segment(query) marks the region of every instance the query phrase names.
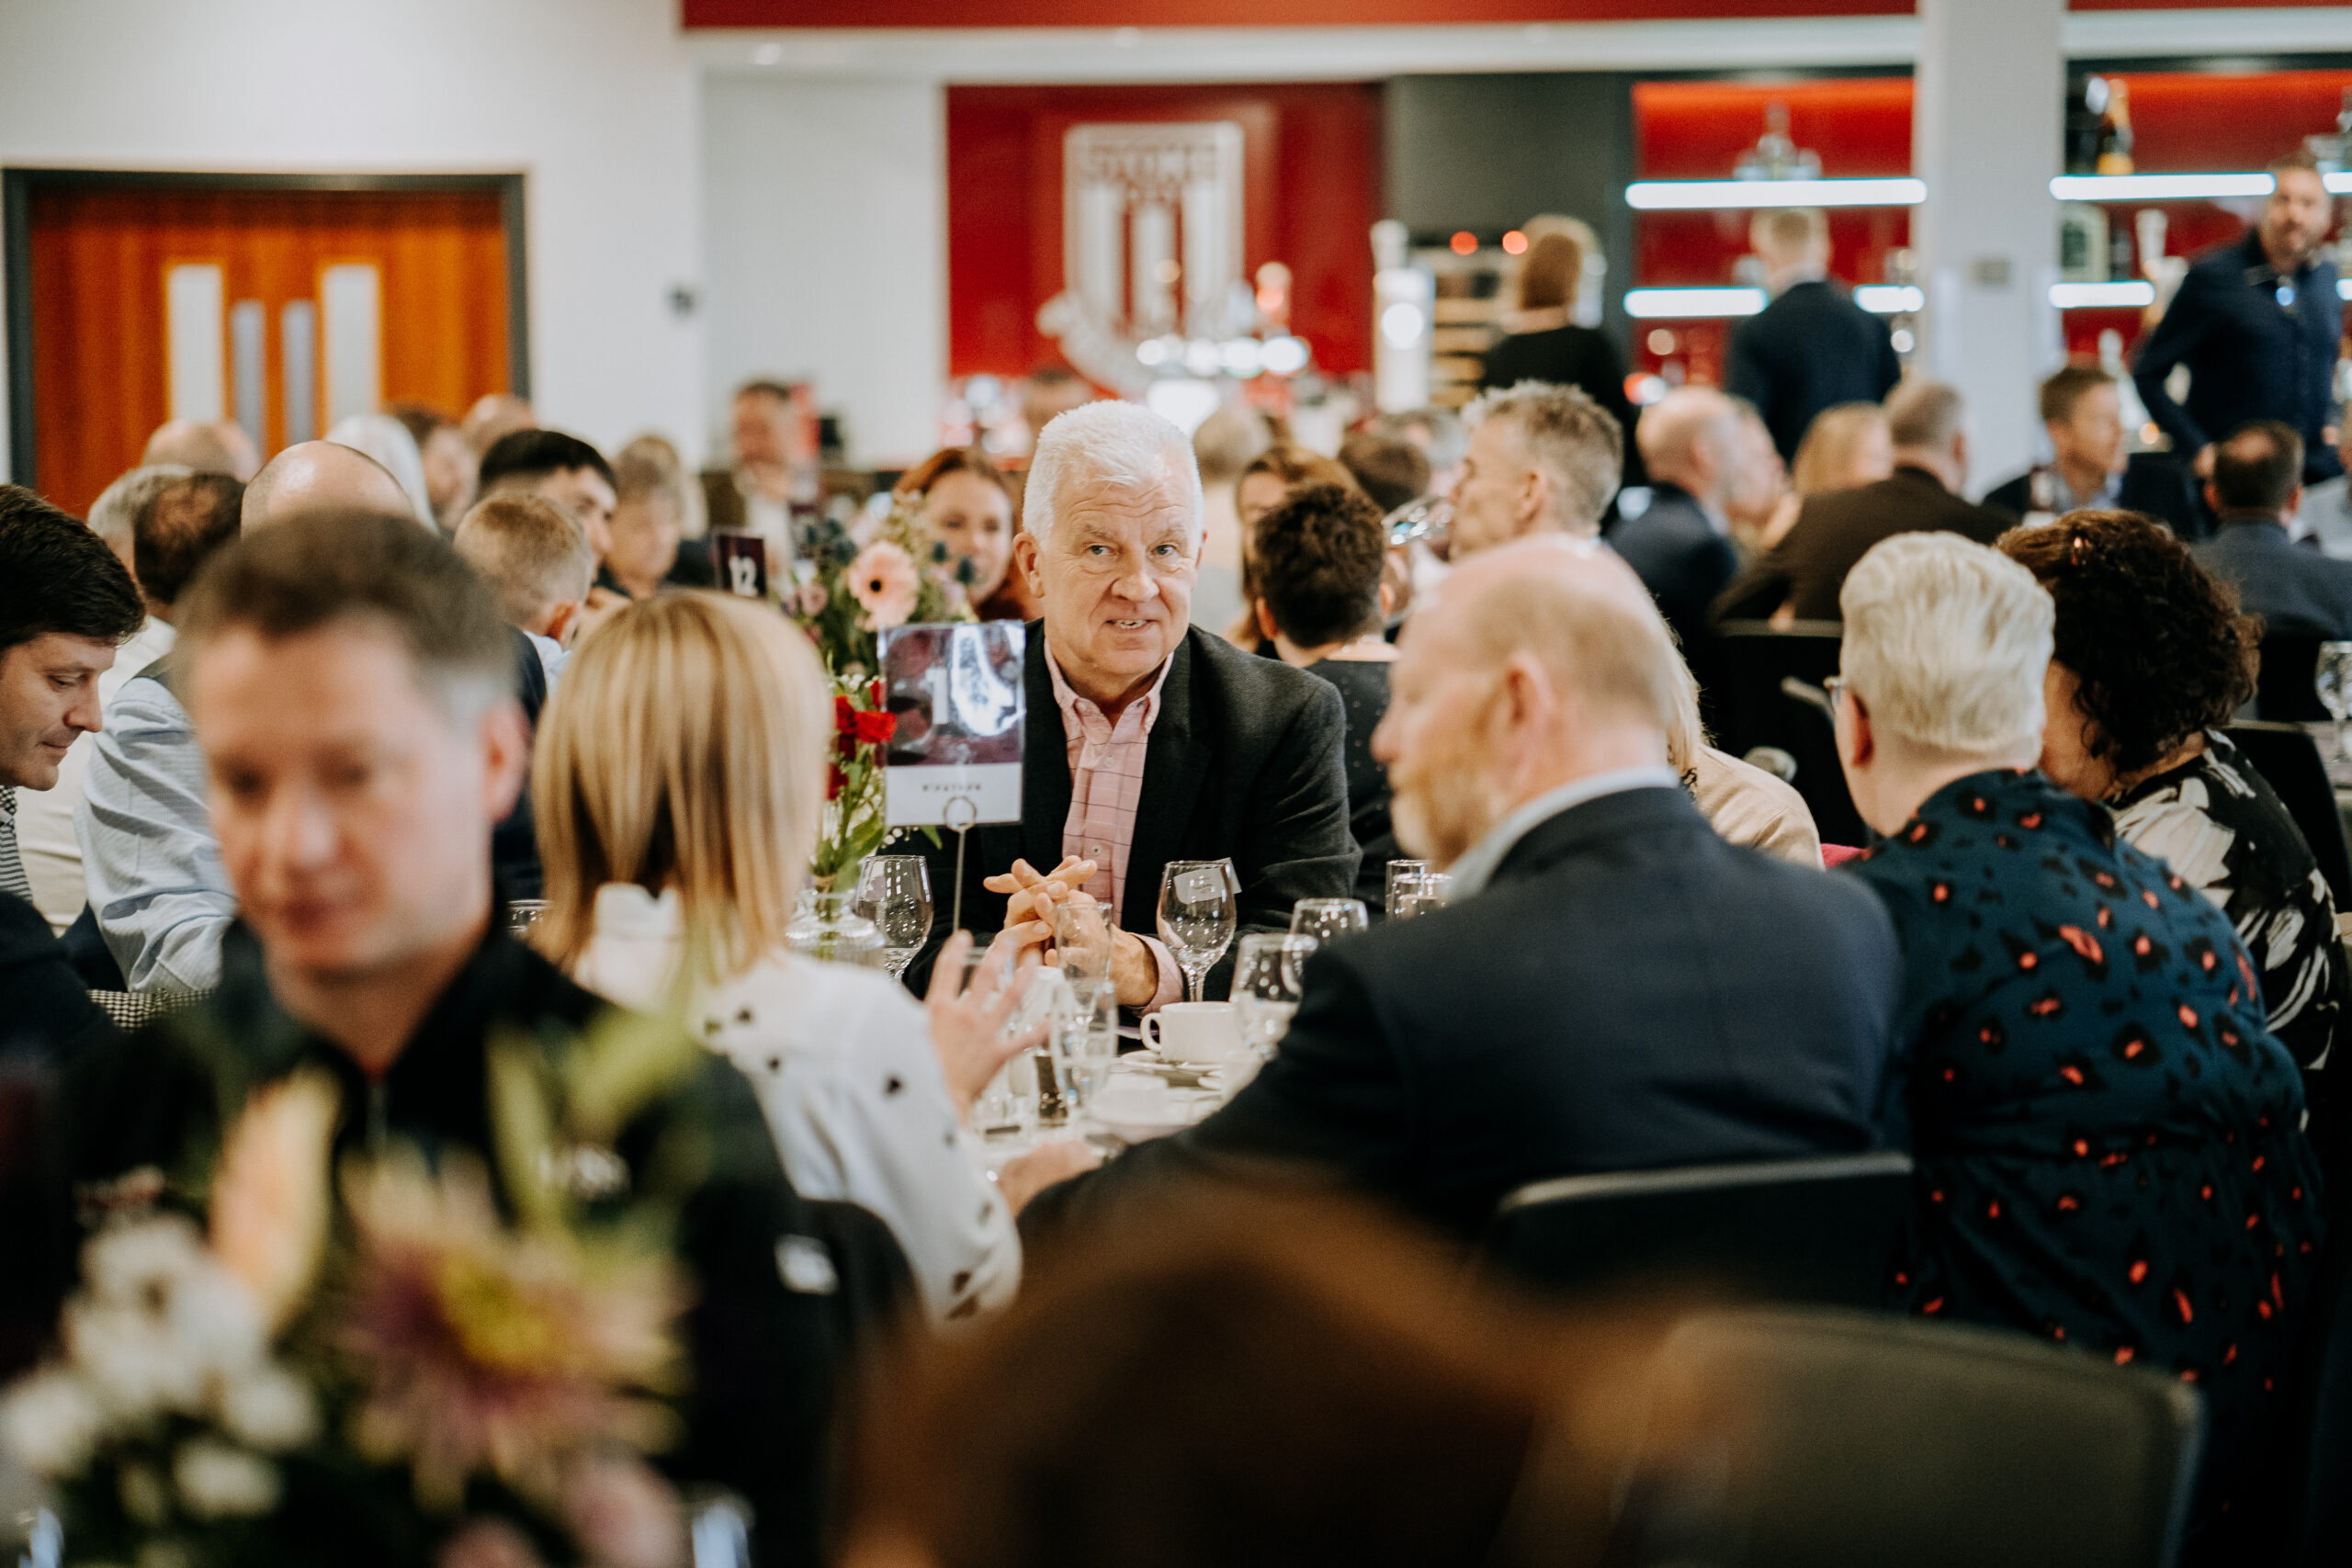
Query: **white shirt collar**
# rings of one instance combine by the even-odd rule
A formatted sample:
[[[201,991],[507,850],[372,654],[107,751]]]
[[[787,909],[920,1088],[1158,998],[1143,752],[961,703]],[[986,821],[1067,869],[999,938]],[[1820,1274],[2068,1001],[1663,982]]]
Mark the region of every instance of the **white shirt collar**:
[[[1577,806],[1610,794],[1652,787],[1680,788],[1675,773],[1660,763],[1602,772],[1569,782],[1528,801],[1494,828],[1449,868],[1453,879],[1449,898],[1455,902],[1481,893],[1518,841],[1540,824]]]

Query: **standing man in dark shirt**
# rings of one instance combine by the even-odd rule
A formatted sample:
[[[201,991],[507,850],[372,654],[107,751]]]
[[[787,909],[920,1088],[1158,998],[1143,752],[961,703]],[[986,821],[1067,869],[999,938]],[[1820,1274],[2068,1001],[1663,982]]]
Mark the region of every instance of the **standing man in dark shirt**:
[[[491,1173],[503,1204],[509,1164],[491,1095],[491,1049],[525,1049],[540,1081],[562,1085],[587,1028],[611,1010],[510,935],[492,890],[489,838],[522,784],[529,732],[512,689],[513,643],[488,590],[441,540],[407,519],[316,511],[246,536],[211,563],[181,604],[175,665],[202,750],[220,857],[243,916],[224,942],[220,987],[203,1002],[76,1062],[58,1120],[62,1168],[85,1222],[142,1191],[165,1203],[200,1201],[211,1153],[246,1095],[307,1066],[323,1074],[339,1096],[337,1157],[405,1143],[437,1161],[462,1151]],[[662,1212],[696,1296],[679,1330],[694,1377],[680,1403],[683,1441],[662,1460],[680,1481],[718,1483],[754,1507],[758,1562],[814,1563],[827,1408],[845,1333],[840,1304],[904,1262],[875,1243],[870,1215],[820,1213],[789,1188],[753,1094],[733,1067],[684,1038],[616,1105],[555,1104],[553,1136],[614,1165],[631,1201]],[[359,1534],[340,1545],[335,1560],[364,1564],[398,1560],[399,1545]]]
[[[1881,401],[1901,378],[1902,369],[1885,321],[1857,306],[1828,276],[1830,248],[1826,218],[1818,209],[1784,209],[1758,213],[1751,227],[1751,245],[1765,265],[1770,302],[1762,312],[1741,322],[1731,336],[1725,391],[1751,401],[1759,411],[1784,461],[1793,462],[1798,445],[1815,414],[1836,403]]]
[[[2133,380],[2148,411],[2201,477],[2211,473],[2212,444],[2248,421],[2275,420],[2293,429],[2304,444],[2302,481],[2312,484],[2344,471],[2337,451],[2332,384],[2344,319],[2336,269],[2319,249],[2333,224],[2333,202],[2311,153],[2298,151],[2273,161],[2268,169],[2275,183],[2257,227],[2239,242],[2208,254],[2190,268],[2165,316],[2139,351]],[[2171,371],[2187,365],[2192,380],[2185,402],[2175,400],[2165,384]]]

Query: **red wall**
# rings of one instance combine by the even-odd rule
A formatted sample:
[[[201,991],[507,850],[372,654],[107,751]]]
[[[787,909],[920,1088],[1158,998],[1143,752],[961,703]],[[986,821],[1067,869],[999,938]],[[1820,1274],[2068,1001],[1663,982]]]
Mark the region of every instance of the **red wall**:
[[[1655,19],[1701,19],[1911,14],[1912,0],[682,0],[682,19],[688,28],[839,28],[1054,26],[1250,26],[1460,24]],[[2265,6],[2322,6],[2335,0],[2070,0],[2070,9],[2089,11]]]
[[[1318,367],[1337,374],[1369,368],[1372,257],[1367,231],[1379,214],[1379,93],[1372,85],[950,87],[947,96],[948,225],[952,375],[1018,375],[1059,356],[1057,345],[1035,327],[1037,308],[1062,288],[1062,140],[1078,123],[1228,118],[1242,124],[1245,141],[1245,266],[1279,259],[1294,272],[1293,329],[1311,344]]]

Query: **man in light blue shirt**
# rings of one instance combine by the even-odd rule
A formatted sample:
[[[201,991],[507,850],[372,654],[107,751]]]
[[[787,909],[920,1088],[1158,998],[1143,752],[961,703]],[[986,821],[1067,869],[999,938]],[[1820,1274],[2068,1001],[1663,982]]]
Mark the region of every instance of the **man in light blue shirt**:
[[[2352,479],[2343,474],[2305,488],[2295,528],[2298,537],[2312,537],[2322,551],[2334,558],[2352,559]],[[2337,425],[2338,448],[2348,470],[2352,468],[2352,423],[2339,415]]]

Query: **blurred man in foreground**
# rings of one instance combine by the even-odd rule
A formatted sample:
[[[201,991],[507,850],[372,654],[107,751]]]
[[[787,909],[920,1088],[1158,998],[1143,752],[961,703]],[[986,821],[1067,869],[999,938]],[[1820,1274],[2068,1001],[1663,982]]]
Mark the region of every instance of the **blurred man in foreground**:
[[[1453,903],[1439,911],[1336,940],[1308,960],[1300,1007],[1278,1053],[1253,1082],[1203,1123],[1040,1196],[1029,1224],[1070,1219],[1159,1177],[1300,1171],[1341,1180],[1463,1238],[1476,1235],[1505,1195],[1525,1182],[1565,1175],[1865,1149],[1874,1143],[1900,965],[1887,916],[1861,888],[1723,841],[1666,765],[1681,672],[1668,635],[1635,584],[1548,539],[1492,550],[1459,569],[1408,625],[1374,750],[1390,770],[1396,832],[1406,849],[1452,870]]]

